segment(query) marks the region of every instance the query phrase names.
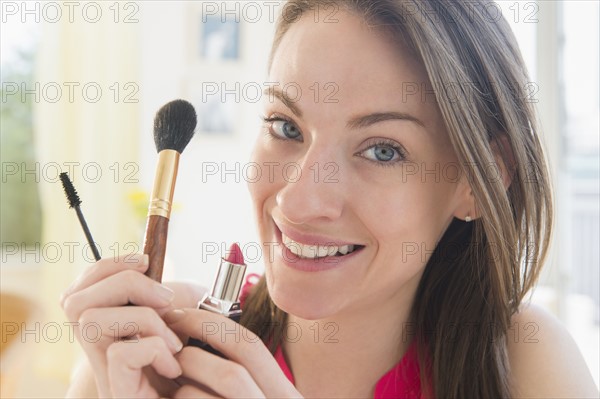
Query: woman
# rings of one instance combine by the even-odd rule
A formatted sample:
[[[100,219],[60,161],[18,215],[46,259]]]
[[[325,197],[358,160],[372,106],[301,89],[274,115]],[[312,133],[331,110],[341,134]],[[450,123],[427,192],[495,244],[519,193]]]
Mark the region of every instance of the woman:
[[[100,260],[66,291],[62,303],[70,321],[99,323],[106,337],[90,343],[80,330],[78,336],[91,365],[78,376],[70,392],[122,397],[421,397],[594,397],[598,392],[575,344],[556,320],[522,300],[535,283],[547,251],[551,231],[552,207],[549,180],[532,104],[527,95],[527,75],[513,35],[505,21],[483,2],[372,0],[290,0],[279,20],[271,55],[268,82],[277,82],[264,95],[264,128],[259,134],[252,161],[273,168],[249,185],[264,251],[265,274],[244,300],[243,334],[207,335],[205,322],[221,326],[223,331],[235,331],[236,324],[220,316],[193,309],[202,292],[183,284],[160,285],[143,276],[146,261]],[[204,340],[226,355],[229,361],[180,343],[189,335]],[[135,332],[140,338],[133,343],[113,340]],[[288,164],[298,165],[301,173],[290,176]],[[140,306],[124,307],[128,301]]]

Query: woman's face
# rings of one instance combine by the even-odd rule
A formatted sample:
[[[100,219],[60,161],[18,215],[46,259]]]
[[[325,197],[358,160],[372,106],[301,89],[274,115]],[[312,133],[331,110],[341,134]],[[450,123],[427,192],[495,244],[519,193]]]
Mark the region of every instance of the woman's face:
[[[273,82],[273,90],[264,96],[264,117],[268,119],[258,137],[252,158],[261,168],[261,178],[249,184],[263,247],[268,288],[274,302],[284,311],[306,319],[319,319],[367,309],[412,295],[433,249],[454,216],[466,217],[464,204],[468,191],[464,182],[457,182],[457,162],[424,70],[400,45],[364,25],[359,18],[349,13],[337,13],[335,23],[316,22],[313,15],[306,15],[290,27],[275,53],[268,82]],[[359,249],[345,256],[323,256],[327,250],[311,248],[316,243],[356,244]]]

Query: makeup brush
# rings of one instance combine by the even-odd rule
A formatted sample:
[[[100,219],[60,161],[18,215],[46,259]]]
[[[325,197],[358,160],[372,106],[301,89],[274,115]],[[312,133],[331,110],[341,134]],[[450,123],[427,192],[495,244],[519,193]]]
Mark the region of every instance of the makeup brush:
[[[92,251],[95,259],[97,261],[101,259],[99,252],[95,244],[90,231],[87,225],[86,221],[80,208],[81,201],[73,185],[66,172],[62,172],[60,175],[60,179],[62,183],[63,187],[65,193],[70,206],[70,208],[74,208],[76,212],[81,225],[84,231],[85,236]]]
[[[175,100],[165,105],[157,112],[154,122],[154,139],[158,155],[158,159],[153,188],[149,206],[144,242],[144,254],[149,254],[149,267],[145,274],[154,280],[160,282],[162,277],[168,229],[168,224],[172,205],[180,155],[188,144],[193,136],[197,121],[196,113],[193,106],[189,102],[182,100]]]

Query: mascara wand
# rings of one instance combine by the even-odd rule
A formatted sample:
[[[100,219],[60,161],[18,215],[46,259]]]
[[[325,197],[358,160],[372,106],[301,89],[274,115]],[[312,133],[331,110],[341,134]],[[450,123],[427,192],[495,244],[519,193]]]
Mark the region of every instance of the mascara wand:
[[[90,231],[87,225],[86,221],[80,208],[81,201],[73,185],[66,172],[62,172],[60,175],[60,179],[62,183],[70,208],[74,208],[76,212],[81,225],[84,231],[87,240],[96,261],[101,259],[99,252],[95,244]]]
[[[182,100],[174,100],[160,108],[155,117],[154,124],[154,139],[158,155],[158,159],[152,193],[149,206],[144,242],[144,254],[149,254],[149,267],[145,275],[161,283],[167,240],[168,226],[176,181],[180,156],[193,136],[197,121],[196,113],[193,106],[189,102]]]

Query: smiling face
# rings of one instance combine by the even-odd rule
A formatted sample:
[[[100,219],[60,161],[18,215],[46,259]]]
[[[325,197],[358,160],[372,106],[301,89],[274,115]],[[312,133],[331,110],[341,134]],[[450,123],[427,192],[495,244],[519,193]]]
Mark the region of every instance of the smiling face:
[[[252,159],[262,167],[262,178],[249,184],[263,246],[268,289],[275,304],[284,311],[306,319],[319,319],[377,307],[382,303],[411,299],[426,263],[453,216],[464,218],[468,211],[468,188],[464,181],[457,182],[447,165],[458,165],[433,96],[424,70],[406,50],[383,34],[365,26],[360,18],[350,13],[337,13],[338,23],[317,23],[308,15],[293,24],[283,38],[274,54],[268,82],[278,82],[263,99],[265,124],[257,140]],[[345,256],[329,256],[344,244],[354,244],[358,249]],[[301,246],[334,243],[338,247],[317,249]],[[407,95],[407,88],[419,88],[418,94]]]

